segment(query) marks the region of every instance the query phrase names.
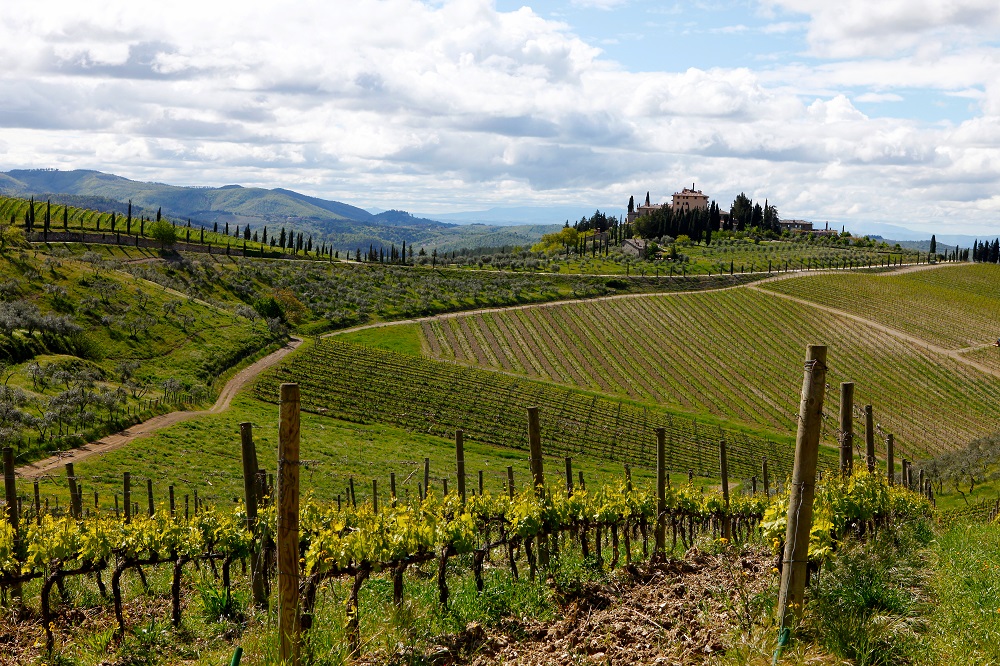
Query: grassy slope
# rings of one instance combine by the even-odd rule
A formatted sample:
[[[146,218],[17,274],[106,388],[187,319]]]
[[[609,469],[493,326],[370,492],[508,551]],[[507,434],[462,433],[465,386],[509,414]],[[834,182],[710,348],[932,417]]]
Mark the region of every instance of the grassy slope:
[[[159,385],[166,379],[175,379],[187,388],[199,384],[217,390],[213,381],[222,369],[264,345],[269,337],[263,328],[220,308],[188,299],[183,295],[129,275],[115,268],[113,263],[83,262],[67,253],[48,254],[34,250],[13,250],[9,249],[0,255],[0,282],[14,281],[18,285],[15,297],[36,304],[42,313],[56,313],[69,316],[84,329],[76,352],[101,373],[103,380],[99,385],[114,388],[119,382],[116,367],[123,361],[137,361],[141,364],[135,375],[151,387],[145,398],[160,397]],[[37,356],[11,366],[8,385],[23,388],[33,397],[52,397],[67,387],[54,382],[47,387],[34,386],[26,371],[33,359],[43,366],[69,363],[76,357],[62,353],[52,354],[41,348]],[[134,332],[128,330],[126,321],[148,317],[148,326]],[[131,395],[125,405],[135,410],[138,401]]]
[[[1000,414],[1000,382],[949,358],[914,346],[859,323],[755,291],[743,290],[606,301],[583,305],[563,305],[499,315],[472,315],[421,327],[429,348],[438,357],[516,372],[686,410],[790,432],[794,431],[803,349],[808,342],[829,345],[829,386],[836,387],[841,381],[856,381],[855,405],[873,404],[879,425],[896,436],[897,455],[912,457],[954,448],[994,430]],[[837,414],[840,393],[834,388],[827,393],[825,413]],[[855,283],[880,282],[886,277],[849,276]],[[831,422],[824,432],[835,441],[836,433]],[[837,280],[842,276],[822,276],[810,281]],[[856,430],[863,431],[863,419],[857,419]]]
[[[985,264],[961,264],[897,275],[887,274],[874,278],[866,275],[846,274],[831,276],[813,276],[767,283],[764,288],[840,309],[904,331],[943,347],[957,349],[994,342],[1000,334],[997,314],[1000,310],[1000,297],[995,288],[1000,282],[1000,266]]]

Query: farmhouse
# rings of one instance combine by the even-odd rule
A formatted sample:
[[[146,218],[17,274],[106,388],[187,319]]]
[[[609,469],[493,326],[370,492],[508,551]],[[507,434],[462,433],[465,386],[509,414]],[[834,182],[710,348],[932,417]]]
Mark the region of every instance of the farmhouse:
[[[651,204],[648,191],[644,204],[634,208],[631,197],[628,211],[627,222],[631,223],[637,219],[668,206],[675,212],[695,210],[704,210],[708,208],[709,196],[696,189],[693,182],[691,188],[684,188],[679,192],[673,193],[670,204]]]
[[[828,223],[826,223],[824,229],[815,229],[813,223],[799,219],[791,219],[787,220],[780,220],[779,224],[782,231],[789,231],[793,233],[813,234],[820,236],[831,236],[840,234],[836,229],[830,229]]]

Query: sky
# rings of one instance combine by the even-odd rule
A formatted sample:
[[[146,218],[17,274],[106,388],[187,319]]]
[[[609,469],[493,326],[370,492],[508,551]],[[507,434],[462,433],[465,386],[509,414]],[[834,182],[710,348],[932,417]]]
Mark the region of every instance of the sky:
[[[185,185],[282,187],[363,207],[444,213],[507,206],[584,206],[620,214],[630,195],[661,202],[691,183],[727,208],[739,192],[776,205],[781,216],[858,229],[884,222],[930,233],[1000,234],[1000,4],[994,0],[708,0],[676,3],[640,0],[307,0],[291,2],[77,2],[24,0],[0,22],[0,171],[18,168],[96,169],[138,179]]]

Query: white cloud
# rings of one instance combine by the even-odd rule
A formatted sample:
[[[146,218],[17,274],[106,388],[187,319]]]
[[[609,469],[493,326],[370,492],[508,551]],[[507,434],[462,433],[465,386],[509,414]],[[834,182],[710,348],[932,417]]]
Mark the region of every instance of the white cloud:
[[[856,102],[869,103],[901,102],[905,99],[900,95],[893,93],[884,93],[870,92],[858,95],[854,98]]]
[[[892,57],[774,65],[765,70],[676,66],[672,71],[628,72],[572,33],[568,25],[544,19],[529,8],[499,13],[490,0],[450,0],[430,5],[414,0],[357,0],[351,3],[281,3],[252,0],[237,11],[210,3],[109,2],[101,11],[75,3],[43,0],[25,6],[0,25],[0,167],[94,168],[175,183],[281,186],[363,205],[428,210],[457,204],[564,203],[623,205],[629,195],[662,187],[664,196],[693,179],[725,205],[740,191],[773,201],[788,216],[834,220],[856,206],[871,219],[933,220],[952,196],[971,224],[991,224],[1000,208],[993,195],[1000,185],[999,52],[985,43],[928,60],[916,52]],[[946,127],[863,114],[852,102],[894,101],[901,87],[935,89],[971,98],[979,111],[971,120]],[[803,0],[786,1],[782,8],[813,12],[809,30],[826,11]],[[800,23],[775,23],[790,32]]]
[[[880,0],[873,2],[867,0],[761,0],[765,8],[778,8],[810,16],[809,41],[815,53],[823,57],[848,58],[862,56],[887,56],[915,50],[931,51],[935,49],[995,42],[1000,24],[1000,4],[993,0]]]
[[[575,6],[587,8],[594,8],[604,10],[609,10],[619,8],[627,5],[630,0],[571,0],[571,3]]]

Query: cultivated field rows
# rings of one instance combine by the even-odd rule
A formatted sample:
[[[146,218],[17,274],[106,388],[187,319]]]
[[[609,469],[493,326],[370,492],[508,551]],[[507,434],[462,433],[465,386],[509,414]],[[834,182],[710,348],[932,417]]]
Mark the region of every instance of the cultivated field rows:
[[[881,433],[893,432],[901,455],[914,456],[946,451],[992,431],[1000,415],[1000,382],[949,356],[925,349],[861,322],[753,290],[739,290],[570,304],[423,322],[422,329],[430,354],[437,358],[504,371],[690,411],[708,413],[730,420],[757,424],[781,431],[794,432],[804,348],[808,342],[826,343],[830,349],[827,437],[835,442],[840,381],[856,382],[856,405],[873,404]],[[876,282],[889,278],[870,276],[845,276]],[[842,276],[808,278],[817,283]],[[955,268],[925,272],[950,274]],[[864,427],[859,411],[856,429]]]
[[[1000,292],[996,289],[1000,282],[1000,266],[980,263],[943,266],[938,269],[876,276],[851,273],[805,277],[764,283],[763,288],[831,307],[902,330],[936,345],[950,349],[962,349],[995,341],[1000,334]]]
[[[280,382],[299,382],[303,409],[337,418],[364,423],[379,422],[444,437],[453,437],[456,429],[463,429],[467,439],[521,449],[527,449],[526,407],[539,406],[546,454],[591,454],[640,466],[651,466],[655,460],[655,428],[666,428],[669,469],[680,472],[692,471],[701,477],[718,475],[718,441],[728,441],[731,474],[744,480],[759,474],[765,456],[776,479],[790,471],[791,453],[789,446],[650,407],[526,379],[324,339],[257,383],[257,397],[274,402]]]

